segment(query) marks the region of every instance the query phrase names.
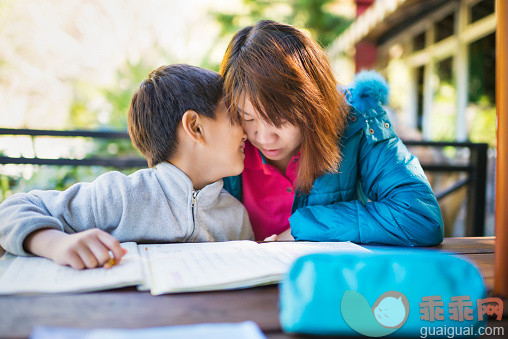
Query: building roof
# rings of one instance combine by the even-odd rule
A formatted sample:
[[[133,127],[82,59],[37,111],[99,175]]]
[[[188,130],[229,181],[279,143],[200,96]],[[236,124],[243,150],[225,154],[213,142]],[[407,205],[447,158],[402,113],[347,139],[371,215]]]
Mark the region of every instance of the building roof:
[[[377,0],[361,15],[332,43],[328,49],[328,54],[332,57],[341,54],[345,54],[357,44],[362,41],[367,41],[379,44],[398,33],[408,26],[416,22],[417,19],[421,18],[446,2],[446,0]]]

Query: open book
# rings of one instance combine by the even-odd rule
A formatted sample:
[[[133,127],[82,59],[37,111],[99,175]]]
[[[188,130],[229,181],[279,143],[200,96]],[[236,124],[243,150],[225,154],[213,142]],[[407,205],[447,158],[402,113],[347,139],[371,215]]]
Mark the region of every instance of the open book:
[[[289,269],[291,264],[296,258],[306,254],[321,252],[336,252],[369,251],[351,242],[276,242],[258,243],[246,240],[242,241],[137,245],[133,242],[121,243],[128,251],[119,264],[109,269],[98,268],[78,271],[69,267],[61,266],[47,259],[38,257],[14,257],[0,277],[0,294],[82,292],[130,286],[137,286],[141,290],[150,290],[153,295],[172,293],[243,288],[267,284],[278,283]]]

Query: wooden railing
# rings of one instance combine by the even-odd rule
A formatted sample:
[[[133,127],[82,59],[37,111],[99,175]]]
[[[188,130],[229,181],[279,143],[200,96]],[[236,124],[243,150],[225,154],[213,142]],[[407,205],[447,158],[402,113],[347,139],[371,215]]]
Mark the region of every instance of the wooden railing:
[[[488,145],[484,143],[456,142],[405,141],[405,146],[417,146],[442,148],[447,147],[468,148],[470,151],[469,162],[465,165],[441,164],[422,164],[423,170],[431,172],[460,172],[467,173],[467,178],[458,181],[450,187],[436,194],[437,199],[440,200],[467,185],[468,191],[466,226],[465,236],[483,236],[485,225],[486,190],[487,170],[487,157]],[[56,159],[13,157],[0,156],[0,164],[29,164],[33,165],[108,166],[119,168],[138,168],[147,167],[147,161],[142,158],[100,158],[94,157],[82,159]],[[35,137],[40,136],[67,137],[84,137],[110,139],[129,139],[128,132],[103,131],[89,131],[81,130],[66,131],[19,129],[10,129],[0,128],[0,135],[23,135]]]

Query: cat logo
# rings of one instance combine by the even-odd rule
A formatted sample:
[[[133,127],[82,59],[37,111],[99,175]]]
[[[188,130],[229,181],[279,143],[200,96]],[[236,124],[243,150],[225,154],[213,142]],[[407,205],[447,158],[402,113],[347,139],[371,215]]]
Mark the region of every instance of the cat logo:
[[[344,293],[341,303],[341,312],[344,320],[349,327],[355,331],[366,336],[375,337],[381,337],[393,333],[403,326],[407,319],[409,314],[409,302],[405,295],[397,291],[389,291],[382,294],[376,301],[371,308],[366,299],[359,293],[355,291],[349,290]]]

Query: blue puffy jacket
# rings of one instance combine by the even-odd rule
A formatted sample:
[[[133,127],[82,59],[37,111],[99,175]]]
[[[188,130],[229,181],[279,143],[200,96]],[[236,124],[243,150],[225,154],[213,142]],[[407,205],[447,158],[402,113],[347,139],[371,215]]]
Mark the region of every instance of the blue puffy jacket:
[[[388,102],[388,86],[381,76],[371,71],[358,74],[352,86],[345,91],[350,106],[349,123],[340,141],[342,157],[337,173],[330,173],[317,178],[309,194],[295,194],[290,220],[291,232],[295,240],[324,241],[348,241],[367,244],[387,244],[403,246],[426,246],[440,244],[443,239],[443,221],[437,201],[417,158],[410,153],[395,133],[385,111],[382,106]],[[242,182],[240,176],[224,178],[224,188],[238,199],[242,200]]]

